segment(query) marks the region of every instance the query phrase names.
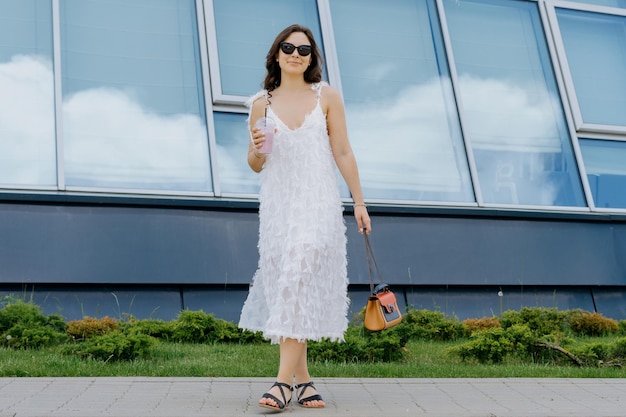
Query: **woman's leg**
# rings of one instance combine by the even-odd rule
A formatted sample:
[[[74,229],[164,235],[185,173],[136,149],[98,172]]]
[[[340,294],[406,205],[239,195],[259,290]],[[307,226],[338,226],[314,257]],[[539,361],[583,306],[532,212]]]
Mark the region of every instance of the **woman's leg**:
[[[308,366],[307,344],[305,342],[299,359],[298,360],[295,370],[295,377],[296,385],[306,383],[312,381],[309,373]],[[315,387],[310,387],[300,388],[300,398],[307,398],[317,394]],[[303,405],[311,408],[324,407],[325,404],[323,400],[315,400],[311,401],[306,401]]]
[[[293,385],[294,377],[304,355],[306,361],[306,343],[300,343],[296,340],[287,338],[282,340],[280,343],[280,361],[278,375],[276,379],[279,382],[285,383],[289,385]],[[270,398],[261,398],[258,404],[264,404],[272,406],[277,406],[276,402]],[[279,387],[274,387],[267,392],[282,400]],[[288,402],[291,397],[291,393],[289,394],[285,393]]]

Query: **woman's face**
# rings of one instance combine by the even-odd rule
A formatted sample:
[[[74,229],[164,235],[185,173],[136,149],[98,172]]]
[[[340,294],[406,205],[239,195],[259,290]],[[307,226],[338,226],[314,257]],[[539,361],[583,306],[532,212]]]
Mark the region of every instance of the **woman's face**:
[[[283,42],[292,44],[296,47],[292,53],[288,54],[279,49],[277,60],[282,71],[287,73],[296,74],[304,74],[310,64],[312,57],[312,53],[305,56],[301,55],[297,47],[304,46],[310,46],[311,44],[305,34],[301,32],[293,32]]]

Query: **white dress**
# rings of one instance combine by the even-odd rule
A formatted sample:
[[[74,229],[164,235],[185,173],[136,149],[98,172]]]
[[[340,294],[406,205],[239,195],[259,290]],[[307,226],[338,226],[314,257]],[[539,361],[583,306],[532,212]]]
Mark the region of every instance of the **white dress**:
[[[265,338],[276,344],[283,338],[292,338],[300,341],[321,339],[342,340],[348,324],[347,315],[349,303],[347,291],[346,227],[344,221],[336,167],[330,146],[325,115],[320,104],[320,94],[326,83],[322,82],[311,86],[317,93],[317,104],[298,129],[290,130],[269,107],[268,115],[276,120],[277,128],[272,153],[267,156],[261,175],[259,219],[259,263],[240,317],[239,327],[255,331],[262,331]],[[249,102],[266,95],[266,91],[261,91],[251,98]]]

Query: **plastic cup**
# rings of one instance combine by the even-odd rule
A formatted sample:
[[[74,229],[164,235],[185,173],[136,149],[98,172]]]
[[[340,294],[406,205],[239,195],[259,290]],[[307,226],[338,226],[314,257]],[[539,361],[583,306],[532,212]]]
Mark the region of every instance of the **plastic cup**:
[[[264,132],[265,136],[265,141],[262,146],[258,151],[258,153],[263,154],[268,154],[272,152],[273,147],[274,133],[276,125],[275,121],[269,117],[260,117],[256,122],[254,126],[260,128]]]

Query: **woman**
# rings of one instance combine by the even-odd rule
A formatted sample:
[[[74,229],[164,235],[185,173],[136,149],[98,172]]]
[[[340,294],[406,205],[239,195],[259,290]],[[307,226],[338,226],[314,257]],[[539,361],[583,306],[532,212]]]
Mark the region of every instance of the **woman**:
[[[321,54],[309,29],[298,25],[292,25],[283,30],[274,41],[266,57],[266,74],[263,90],[251,98],[249,124],[251,136],[247,161],[252,170],[261,173],[259,220],[259,265],[242,311],[239,327],[262,332],[265,337],[280,345],[280,362],[276,382],[259,401],[260,406],[281,411],[290,403],[292,395],[296,395],[299,405],[311,408],[324,408],[324,402],[311,381],[307,360],[307,340],[342,340],[348,323],[347,316],[348,311],[345,225],[336,172],[338,168],[349,188],[354,200],[354,213],[360,233],[370,233],[371,225],[364,201],[355,158],[348,140],[343,103],[339,93],[321,80]],[[272,152],[267,154],[258,153],[266,139],[263,132],[253,125],[263,115],[273,118],[277,124]]]

